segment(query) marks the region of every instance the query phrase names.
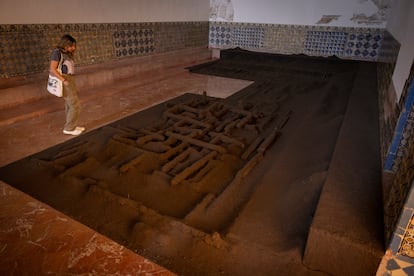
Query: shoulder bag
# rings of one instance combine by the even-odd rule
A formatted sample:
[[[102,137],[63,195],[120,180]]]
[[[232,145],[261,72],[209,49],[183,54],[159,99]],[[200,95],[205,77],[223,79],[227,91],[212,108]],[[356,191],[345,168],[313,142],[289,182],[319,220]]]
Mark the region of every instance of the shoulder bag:
[[[48,92],[58,97],[62,97],[63,95],[63,83],[60,79],[55,76],[54,76],[49,73],[48,81],[47,84],[47,88]],[[62,73],[62,67],[63,57],[62,53],[60,59],[59,64],[57,70],[60,73]]]

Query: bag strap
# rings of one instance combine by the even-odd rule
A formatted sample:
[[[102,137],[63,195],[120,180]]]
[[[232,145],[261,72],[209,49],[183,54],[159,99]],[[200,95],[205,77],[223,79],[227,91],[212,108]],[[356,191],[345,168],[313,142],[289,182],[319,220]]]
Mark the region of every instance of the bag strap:
[[[59,49],[60,57],[60,59],[57,70],[61,73],[62,71],[63,55]]]

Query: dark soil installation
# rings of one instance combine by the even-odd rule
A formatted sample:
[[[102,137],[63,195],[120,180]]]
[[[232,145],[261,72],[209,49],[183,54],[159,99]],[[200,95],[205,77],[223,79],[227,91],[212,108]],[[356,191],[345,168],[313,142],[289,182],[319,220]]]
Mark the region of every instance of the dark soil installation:
[[[187,94],[133,115],[14,163],[0,169],[0,179],[46,203],[145,257],[180,275],[326,275],[319,271],[313,271],[304,265],[302,261],[308,234],[323,186],[329,172],[331,160],[356,77],[361,71],[360,62],[331,59],[246,53],[238,50],[224,51],[222,60],[190,68],[195,73],[212,74],[255,81],[252,85],[225,99],[212,98],[207,95]],[[370,70],[375,70],[375,64],[365,66]],[[376,79],[369,81],[375,87]]]

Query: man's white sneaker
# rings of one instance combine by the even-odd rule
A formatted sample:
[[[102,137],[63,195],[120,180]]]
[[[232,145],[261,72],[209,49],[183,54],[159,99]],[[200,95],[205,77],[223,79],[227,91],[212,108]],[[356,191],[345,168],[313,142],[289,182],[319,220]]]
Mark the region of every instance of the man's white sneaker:
[[[77,127],[74,129],[80,130],[82,133],[85,129],[85,127]]]
[[[76,128],[75,129],[71,131],[65,130],[63,130],[63,133],[66,134],[72,135],[76,136],[82,133],[82,131]]]

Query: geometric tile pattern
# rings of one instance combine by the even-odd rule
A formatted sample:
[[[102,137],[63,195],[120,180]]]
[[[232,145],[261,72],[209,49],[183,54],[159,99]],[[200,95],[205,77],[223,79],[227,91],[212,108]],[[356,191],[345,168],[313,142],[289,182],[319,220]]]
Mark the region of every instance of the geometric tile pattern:
[[[100,63],[104,62],[113,58],[113,50],[111,32],[112,31],[103,29],[101,30],[91,30],[77,31],[71,32],[78,42],[75,57],[76,66],[82,66],[91,64]],[[57,34],[55,38],[60,38]]]
[[[402,276],[409,276],[414,275],[414,264],[410,262],[407,262],[398,258],[395,258],[388,260],[386,267],[388,274],[385,275]]]
[[[400,169],[394,182],[399,188],[400,193],[395,193],[396,189],[390,194],[390,199],[387,203],[385,221],[386,231],[386,238],[391,236],[392,238],[388,247],[391,254],[388,258],[386,265],[387,274],[382,275],[403,275],[407,276],[414,275],[414,169],[414,139],[411,139],[411,153],[407,155],[408,159]],[[394,219],[398,217],[398,223],[394,226],[390,227],[389,222],[389,217],[390,201],[395,202],[394,210],[395,214]]]
[[[386,263],[386,267],[388,275],[414,275],[414,129],[414,110],[413,106],[414,102],[414,65],[411,69],[407,90],[403,94],[401,100],[404,104],[396,125],[393,138],[385,160],[384,168],[392,171],[395,175],[384,209],[385,235],[387,240],[390,240],[389,249],[392,254]]]
[[[155,48],[154,45],[154,31],[151,29],[125,29],[123,30],[118,30],[114,31],[113,36],[113,40],[115,55],[117,57],[122,57],[142,55],[146,54],[153,53]]]
[[[262,25],[258,24],[241,23],[223,22],[210,22],[209,35],[209,46],[211,47],[224,49],[238,47],[252,50],[259,49],[263,48],[265,39],[265,30]]]
[[[359,32],[361,33],[353,33],[349,34],[347,43],[346,44],[346,48],[345,53],[347,56],[351,56],[357,58],[370,59],[374,59],[374,60],[378,57],[379,51],[381,48],[382,34],[378,33],[377,34],[365,33]]]
[[[405,232],[401,245],[399,249],[398,254],[404,255],[408,257],[414,258],[414,221],[412,216],[410,222],[405,231]]]
[[[233,28],[233,43],[238,46],[242,48],[249,49],[255,49],[262,48],[264,40],[264,32],[263,28],[257,27],[253,28],[245,27],[235,27],[237,28]]]
[[[256,24],[227,23],[215,22],[210,22],[209,35],[209,43],[210,47],[226,48],[239,47],[245,49],[249,49],[253,50],[256,49],[263,48],[264,40],[265,39],[264,28]]]
[[[414,184],[414,179],[411,183],[411,190],[408,197],[405,201],[406,203],[401,213],[398,224],[393,233],[392,239],[388,251],[392,253],[387,259],[386,266],[387,274],[383,275],[402,275],[407,276],[414,275],[414,192],[413,186]]]
[[[49,48],[47,44],[47,40],[42,32],[2,32],[0,35],[0,77],[3,78],[10,76],[6,72],[12,72],[15,74],[24,74],[31,71],[42,71],[48,68],[48,62]]]
[[[305,54],[321,56],[330,56],[334,55],[338,56],[342,56],[344,51],[347,38],[347,33],[339,31],[307,31],[304,44],[304,52]]]
[[[209,42],[210,46],[223,48],[224,47],[230,47],[234,45],[232,35],[232,28],[229,26],[221,26],[217,24],[213,24],[211,23],[209,30]]]
[[[389,243],[388,247],[392,255],[387,261],[386,265],[387,275],[414,275],[414,133],[413,129],[414,121],[414,109],[412,106],[414,102],[414,65],[411,69],[409,80],[411,80],[405,91],[401,100],[404,104],[399,118],[391,145],[385,160],[385,169],[392,170],[395,176],[385,202],[384,213],[385,238]],[[401,130],[406,129],[406,131]]]

